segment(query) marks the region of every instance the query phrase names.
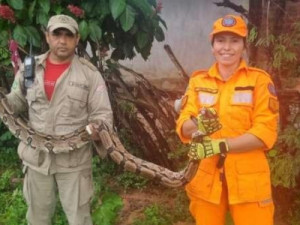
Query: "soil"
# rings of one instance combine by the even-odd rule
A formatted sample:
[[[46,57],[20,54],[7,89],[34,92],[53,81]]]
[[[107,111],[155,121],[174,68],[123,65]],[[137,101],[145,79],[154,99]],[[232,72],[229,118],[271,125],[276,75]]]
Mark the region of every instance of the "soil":
[[[131,190],[126,191],[122,193],[119,193],[123,200],[123,207],[119,215],[119,222],[115,225],[132,225],[135,219],[143,217],[143,212],[146,207],[155,204],[166,206],[172,206],[174,203],[174,196],[171,196],[166,193],[167,191],[160,188],[151,188],[138,190],[137,189]],[[178,222],[172,225],[195,225],[195,223],[185,222]]]

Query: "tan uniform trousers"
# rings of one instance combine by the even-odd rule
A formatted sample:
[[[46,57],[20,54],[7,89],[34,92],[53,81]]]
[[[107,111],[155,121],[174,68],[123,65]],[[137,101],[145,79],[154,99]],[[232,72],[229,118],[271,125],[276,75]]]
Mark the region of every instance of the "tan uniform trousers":
[[[274,207],[273,202],[263,203],[257,202],[245,203],[229,205],[227,195],[228,197],[227,188],[223,186],[220,204],[214,204],[201,199],[195,199],[190,197],[190,211],[192,215],[196,221],[196,225],[225,225],[225,219],[227,211],[229,210],[235,225],[273,225],[273,221]]]
[[[24,185],[23,189],[25,198],[28,205],[28,209],[26,217],[29,225],[51,225],[51,221],[55,211],[56,201],[56,193],[58,192],[61,203],[68,220],[69,225],[92,225],[92,221],[90,213],[90,203],[93,193],[92,174],[92,170],[88,169],[80,171],[67,173],[58,173],[51,175],[44,175],[29,168],[28,167],[25,176]]]

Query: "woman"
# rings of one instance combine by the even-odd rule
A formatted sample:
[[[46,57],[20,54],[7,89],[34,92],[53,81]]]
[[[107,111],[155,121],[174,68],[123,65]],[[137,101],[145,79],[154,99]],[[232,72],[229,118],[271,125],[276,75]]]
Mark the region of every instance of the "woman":
[[[213,133],[202,138],[198,143],[192,142],[189,157],[201,160],[197,173],[190,183],[186,187],[187,194],[190,199],[190,210],[198,225],[225,225],[225,214],[229,209],[235,225],[273,225],[274,206],[272,199],[269,166],[265,154],[266,150],[270,149],[276,141],[277,135],[278,102],[273,83],[270,77],[265,71],[248,66],[242,56],[246,48],[247,26],[245,22],[240,16],[228,15],[214,22],[213,30],[210,36],[212,45],[212,52],[217,62],[207,70],[194,71],[190,79],[189,86],[183,99],[176,129],[179,136],[184,143],[190,143],[192,138],[198,133],[198,126],[194,118],[203,118],[198,113],[204,108],[210,108],[218,114],[222,128]],[[211,125],[205,124],[206,129]]]

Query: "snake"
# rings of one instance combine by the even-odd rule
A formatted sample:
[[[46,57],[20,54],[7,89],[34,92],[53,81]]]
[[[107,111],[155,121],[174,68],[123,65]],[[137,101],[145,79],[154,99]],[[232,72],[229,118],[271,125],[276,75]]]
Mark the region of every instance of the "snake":
[[[200,161],[193,160],[189,160],[186,166],[181,170],[177,172],[151,162],[138,158],[127,151],[121,142],[116,132],[109,129],[107,127],[104,123],[99,123],[94,126],[100,141],[94,141],[97,152],[100,156],[97,146],[103,145],[104,149],[111,159],[126,171],[135,173],[149,179],[153,179],[164,186],[174,188],[181,187],[190,182],[195,175]],[[80,128],[66,135],[46,135],[35,130],[29,126],[25,118],[13,112],[4,93],[0,90],[0,118],[4,124],[14,136],[34,149],[50,153],[59,154],[65,152],[75,151],[91,141],[90,136],[85,127]]]

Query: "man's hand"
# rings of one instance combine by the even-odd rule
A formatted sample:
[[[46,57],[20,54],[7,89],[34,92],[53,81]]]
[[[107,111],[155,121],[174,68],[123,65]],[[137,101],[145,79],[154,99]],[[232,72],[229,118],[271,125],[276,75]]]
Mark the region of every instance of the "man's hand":
[[[216,110],[213,108],[202,108],[196,119],[197,120],[198,132],[201,135],[209,135],[215,132],[220,129],[221,129],[222,125],[219,123],[219,119]]]
[[[92,123],[86,126],[86,130],[90,136],[92,140],[96,141],[99,140],[100,140],[98,133],[95,127],[95,124]]]
[[[228,146],[225,140],[226,139],[211,139],[210,137],[206,136],[204,138],[203,136],[201,142],[192,142],[191,145],[190,150],[188,154],[189,158],[191,158],[193,160],[200,160],[220,153],[225,154],[228,150]]]

